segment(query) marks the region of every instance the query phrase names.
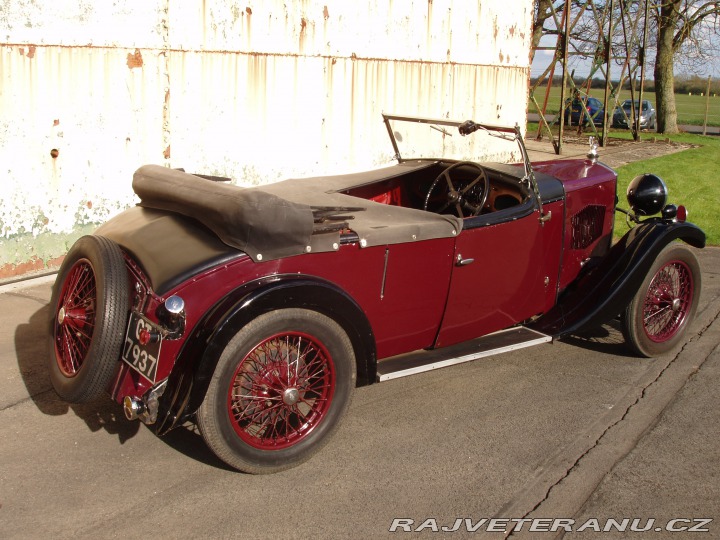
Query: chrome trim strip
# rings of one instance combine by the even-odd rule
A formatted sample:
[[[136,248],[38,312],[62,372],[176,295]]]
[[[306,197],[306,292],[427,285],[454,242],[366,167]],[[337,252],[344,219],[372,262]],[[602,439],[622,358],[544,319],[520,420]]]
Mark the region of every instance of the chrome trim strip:
[[[389,248],[386,248],[384,259],[384,265],[381,286],[380,297],[381,301],[384,297],[387,271],[388,266],[389,254]]]
[[[500,331],[463,344],[442,349],[427,351],[420,351],[398,356],[378,363],[377,382],[381,382],[467,362],[485,357],[512,351],[552,341],[552,336],[523,327],[515,327]],[[448,353],[453,356],[447,357]]]

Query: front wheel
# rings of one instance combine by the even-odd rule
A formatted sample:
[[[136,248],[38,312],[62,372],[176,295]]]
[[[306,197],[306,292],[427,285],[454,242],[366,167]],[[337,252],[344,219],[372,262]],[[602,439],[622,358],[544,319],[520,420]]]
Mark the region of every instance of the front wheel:
[[[694,254],[682,245],[673,244],[667,247],[660,253],[638,291],[622,315],[622,330],[627,344],[639,355],[647,357],[659,356],[673,349],[681,340],[696,311],[701,289],[701,276],[699,264]]]
[[[197,413],[198,424],[205,441],[217,456],[230,466],[248,473],[272,473],[293,467],[307,460],[325,445],[338,426],[349,405],[355,380],[355,358],[350,340],[341,327],[331,319],[317,312],[300,309],[282,309],[261,315],[242,328],[229,342],[221,355],[204,400]]]

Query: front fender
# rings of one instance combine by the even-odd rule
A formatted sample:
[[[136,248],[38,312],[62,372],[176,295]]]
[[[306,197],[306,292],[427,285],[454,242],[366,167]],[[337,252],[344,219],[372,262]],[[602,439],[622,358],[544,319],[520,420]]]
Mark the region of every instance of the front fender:
[[[357,363],[357,385],[369,384],[375,381],[376,355],[374,335],[369,323],[362,310],[352,298],[332,283],[313,277],[294,274],[272,276],[248,283],[231,292],[210,309],[194,328],[179,354],[168,380],[167,387],[160,401],[156,431],[159,436],[175,427],[197,411],[203,400],[221,354],[230,339],[245,325],[258,316],[273,310],[292,307],[314,310],[324,314],[333,319],[345,330],[353,345]]]
[[[644,222],[630,230],[621,240],[616,243],[599,263],[580,275],[563,293],[555,307],[530,326],[535,329],[559,338],[602,325],[616,317],[631,301],[658,255],[671,242],[680,239],[695,247],[701,248],[705,247],[705,233],[693,223],[664,221],[659,219]]]

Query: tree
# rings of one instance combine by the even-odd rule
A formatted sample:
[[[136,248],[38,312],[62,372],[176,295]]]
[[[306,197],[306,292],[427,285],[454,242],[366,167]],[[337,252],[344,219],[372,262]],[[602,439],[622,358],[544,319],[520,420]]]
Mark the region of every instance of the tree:
[[[534,15],[532,35],[532,45],[530,61],[532,63],[535,52],[540,43],[542,37],[551,33],[557,34],[554,24],[551,28],[545,28],[545,22],[553,17],[553,5],[563,3],[551,0],[534,0]],[[561,9],[561,4],[555,9]]]
[[[569,5],[571,9],[585,15],[578,17],[577,13],[573,15],[573,29],[568,37],[568,49],[591,57],[602,52],[598,48],[602,43],[603,24],[599,24],[596,16],[610,6],[614,7],[614,20],[619,21],[623,10],[634,21],[639,17],[644,17],[646,1],[650,7],[651,31],[649,50],[655,49],[654,66],[651,61],[647,50],[637,52],[654,71],[658,131],[662,133],[674,133],[678,132],[674,92],[674,72],[677,64],[682,64],[686,72],[702,71],[703,66],[711,65],[710,58],[717,58],[717,45],[720,34],[720,0],[569,0],[566,5],[566,0],[534,0],[533,45],[533,59],[535,49],[544,35],[557,35],[561,12]],[[624,56],[626,36],[617,27],[610,39],[613,44],[614,56]]]
[[[720,2],[714,1],[686,0],[657,0],[657,6],[654,12],[657,25],[657,46],[654,70],[658,132],[671,134],[678,132],[674,90],[674,79],[675,57],[682,50],[693,50],[701,55],[704,42],[701,35],[708,31],[717,31],[720,20]]]

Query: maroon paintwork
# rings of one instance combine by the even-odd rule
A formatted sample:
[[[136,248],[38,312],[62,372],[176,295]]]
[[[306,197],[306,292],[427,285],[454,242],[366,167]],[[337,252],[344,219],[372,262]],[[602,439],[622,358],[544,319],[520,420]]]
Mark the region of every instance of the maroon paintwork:
[[[505,328],[544,312],[554,304],[561,244],[562,220],[562,203],[546,204],[546,211],[552,211],[557,218],[551,219],[543,226],[539,226],[537,213],[519,220],[465,231],[457,238],[456,253],[458,257],[476,259],[474,264],[454,268],[446,309],[437,343],[437,347],[450,345]]]
[[[301,255],[260,263],[241,253],[232,261],[206,271],[170,290],[161,299],[151,292],[143,314],[156,323],[155,309],[163,300],[173,294],[181,295],[187,306],[185,336],[190,335],[197,321],[222,298],[240,285],[270,275],[299,274],[323,279],[343,290],[363,309],[373,331],[378,361],[419,349],[447,346],[493,332],[542,315],[554,305],[558,294],[576,277],[586,259],[602,244],[607,247],[612,231],[616,175],[605,166],[585,160],[539,163],[535,170],[561,179],[565,185],[566,199],[544,205],[544,211],[553,213],[551,219],[540,225],[538,210],[520,219],[464,230],[458,237],[360,249],[358,243],[343,244],[337,252]],[[602,233],[581,249],[572,246],[572,217],[590,204],[603,206]],[[151,383],[122,362],[111,394],[120,403],[126,395],[140,396],[151,387]],[[399,184],[387,182],[355,190],[352,194],[386,204],[406,205],[407,197]],[[156,381],[168,377],[183,344],[181,339],[163,341]],[[459,259],[475,259],[473,264],[462,266],[454,264]],[[135,279],[142,278],[140,268],[134,264]]]
[[[667,188],[654,174],[637,177],[627,217],[637,225],[613,245],[617,176],[590,151],[587,158],[531,164],[519,129],[455,121],[383,115],[398,164],[360,173],[295,180],[245,189],[159,166],[140,167],[132,183],[140,202],[76,242],[59,271],[51,305],[52,352],[49,358],[50,378],[60,397],[88,402],[107,389],[130,420],[140,419],[161,435],[189,420],[195,421],[210,449],[237,470],[256,473],[277,472],[305,461],[327,441],[348,409],[354,387],[572,335],[602,325],[619,316],[623,334],[633,350],[644,357],[662,354],[677,346],[696,310],[700,289],[700,267],[691,251],[670,244],[679,238],[696,247],[704,247],[705,233],[685,220],[685,210],[666,203]],[[477,163],[463,160],[480,152],[472,133],[491,137],[488,150],[517,163]],[[515,150],[499,150],[503,140],[514,144]]]
[[[219,300],[241,283],[274,274],[298,273],[328,280],[347,292],[363,308],[375,334],[378,358],[384,358],[410,351],[433,346],[445,305],[448,285],[452,269],[453,239],[440,239],[419,243],[361,249],[357,243],[342,245],[338,253],[324,253],[297,256],[258,264],[243,254],[234,261],[196,277],[164,295],[179,294],[186,302],[186,335],[190,334],[198,319]],[[150,387],[150,383],[124,364],[112,395],[120,403],[125,395],[140,395]],[[163,342],[156,380],[161,380],[169,375],[183,340],[169,341]],[[144,313],[156,323],[155,310],[161,299],[153,298]],[[387,250],[388,266],[384,292],[381,296],[382,277]],[[338,268],[337,261],[339,257],[344,261],[342,267]],[[421,272],[417,267],[418,260],[423,261]]]
[[[565,231],[559,288],[561,292],[576,278],[584,262],[591,256],[601,256],[609,250],[613,227],[615,212],[617,176],[612,170],[602,164],[594,163],[589,160],[567,160],[536,163],[532,168],[537,172],[548,174],[561,180],[565,189]],[[572,219],[592,207],[599,209],[599,216],[592,216],[591,222],[600,229],[600,234],[591,236],[591,240],[586,246],[581,242],[580,247],[572,241],[577,237],[578,226]],[[580,224],[581,228],[591,226]]]

